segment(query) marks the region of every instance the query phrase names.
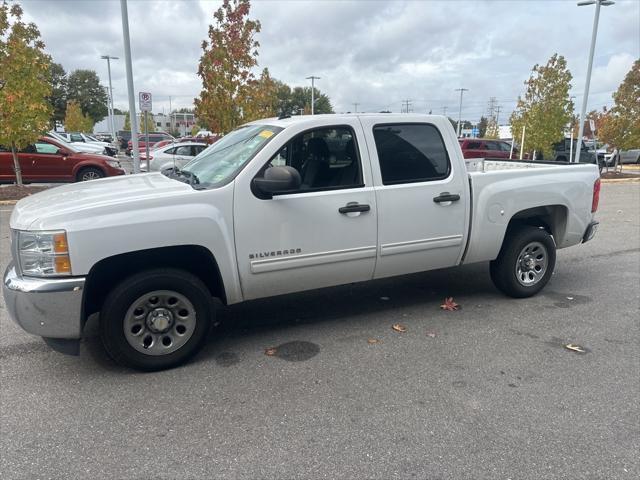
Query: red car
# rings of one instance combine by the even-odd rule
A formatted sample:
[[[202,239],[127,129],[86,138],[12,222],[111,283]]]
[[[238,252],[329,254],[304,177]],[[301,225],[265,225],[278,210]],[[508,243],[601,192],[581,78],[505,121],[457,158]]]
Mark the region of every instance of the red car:
[[[23,180],[27,182],[70,182],[91,180],[109,176],[124,175],[125,171],[120,166],[119,162],[113,158],[102,155],[79,152],[69,145],[65,145],[50,138],[42,137],[38,141],[22,150],[18,154]],[[10,149],[0,146],[0,183],[13,183],[16,179],[14,171],[13,157]]]
[[[156,144],[164,140],[175,141],[175,138],[167,133],[163,132],[154,132],[148,134],[149,138],[149,149],[151,150],[154,146]],[[138,143],[139,151],[146,151],[146,137],[144,134],[140,134],[138,138]],[[131,140],[129,140],[127,149],[126,150],[126,154],[129,155],[131,154],[133,144]]]
[[[459,140],[460,146],[462,150],[464,158],[501,158],[508,159],[511,151],[511,144],[502,140],[474,138],[464,138]],[[518,152],[517,148],[514,148],[512,158],[518,158]]]

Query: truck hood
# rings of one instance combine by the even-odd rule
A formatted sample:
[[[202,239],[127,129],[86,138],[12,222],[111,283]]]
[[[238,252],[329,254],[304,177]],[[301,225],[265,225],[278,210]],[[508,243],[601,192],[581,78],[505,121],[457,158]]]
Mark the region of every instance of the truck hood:
[[[71,184],[53,188],[30,196],[19,201],[13,211],[10,222],[11,228],[24,230],[31,229],[62,229],[73,230],[73,221],[90,218],[98,223],[98,216],[140,209],[166,206],[171,196],[181,196],[196,193],[189,185],[169,178],[159,173],[120,176]]]

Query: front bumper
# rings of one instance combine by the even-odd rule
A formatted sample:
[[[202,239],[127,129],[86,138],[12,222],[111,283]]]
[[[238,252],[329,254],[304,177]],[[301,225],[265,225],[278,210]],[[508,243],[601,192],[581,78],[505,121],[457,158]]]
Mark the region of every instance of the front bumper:
[[[39,278],[23,277],[17,274],[14,264],[10,264],[5,272],[2,290],[6,306],[12,319],[21,327],[29,333],[52,339],[80,339],[82,330],[82,304],[85,279],[80,277],[70,278]]]
[[[585,243],[593,239],[597,231],[598,225],[599,227],[599,222],[595,221],[592,221],[587,228],[583,236],[582,244],[583,243]]]

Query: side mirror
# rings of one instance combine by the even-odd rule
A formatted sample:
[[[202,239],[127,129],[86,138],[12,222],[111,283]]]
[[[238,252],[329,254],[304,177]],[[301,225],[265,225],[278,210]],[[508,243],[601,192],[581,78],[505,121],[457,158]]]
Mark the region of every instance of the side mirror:
[[[259,198],[266,199],[272,198],[275,194],[298,190],[301,184],[301,177],[299,173],[295,168],[288,166],[274,166],[266,169],[262,178],[254,178],[252,182],[252,190]]]

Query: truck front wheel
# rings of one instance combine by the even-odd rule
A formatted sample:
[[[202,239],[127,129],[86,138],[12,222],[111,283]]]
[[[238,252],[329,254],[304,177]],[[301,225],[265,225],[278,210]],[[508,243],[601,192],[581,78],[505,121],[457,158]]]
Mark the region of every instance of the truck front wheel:
[[[208,334],[214,313],[212,298],[209,291],[200,279],[185,271],[173,269],[154,269],[135,274],[119,284],[108,294],[100,314],[100,330],[103,343],[107,352],[116,362],[128,367],[140,370],[151,371],[166,369],[179,365],[191,357],[202,347]]]
[[[547,284],[555,268],[556,254],[555,244],[549,233],[541,228],[530,226],[524,226],[508,233],[497,259],[491,262],[490,267],[491,278],[495,286],[506,295],[517,298],[525,298],[535,295]]]

